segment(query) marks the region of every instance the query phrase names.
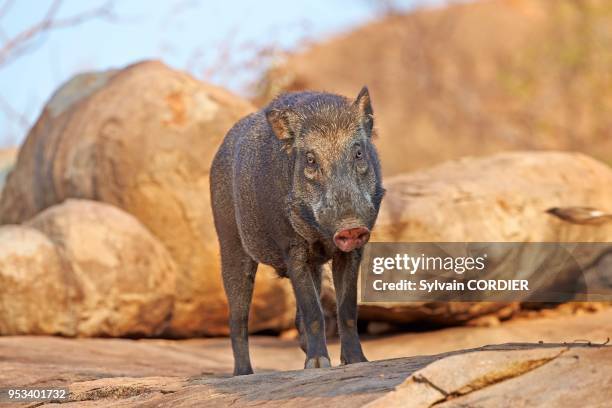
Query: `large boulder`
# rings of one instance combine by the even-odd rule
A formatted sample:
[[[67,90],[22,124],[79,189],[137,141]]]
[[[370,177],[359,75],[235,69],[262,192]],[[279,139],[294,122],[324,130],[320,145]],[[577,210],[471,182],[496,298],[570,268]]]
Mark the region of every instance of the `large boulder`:
[[[219,253],[209,201],[209,167],[217,147],[228,130],[237,120],[254,110],[251,104],[219,88],[205,84],[184,73],[173,70],[158,62],[144,62],[116,71],[78,76],[57,91],[45,108],[22,148],[15,169],[10,175],[0,201],[0,223],[23,222],[43,209],[69,198],[85,198],[110,203],[134,215],[164,244],[178,265],[177,294],[172,321],[166,334],[177,336],[228,334],[227,307],[220,276]],[[251,330],[281,329],[292,325],[294,309],[289,283],[277,280],[271,270],[262,268],[257,278],[251,324]]]
[[[65,306],[74,322],[74,332],[69,334],[83,336],[152,336],[161,334],[166,328],[172,315],[177,268],[165,247],[134,217],[111,205],[87,200],[69,200],[42,212],[25,224],[42,232],[53,242],[64,261],[63,278],[59,279],[60,285],[73,286],[79,297],[74,298]],[[44,281],[58,278],[49,276]]]
[[[581,225],[569,223],[547,213],[548,208],[582,206],[608,210],[612,201],[612,168],[583,154],[556,152],[508,152],[481,158],[465,158],[420,171],[386,179],[384,184],[388,191],[383,203],[377,224],[372,236],[372,241],[391,242],[609,242],[612,238],[612,223],[600,225]]]
[[[612,168],[579,153],[544,152],[514,152],[494,155],[486,158],[465,158],[420,171],[388,178],[384,183],[387,191],[371,241],[383,242],[612,242],[612,223],[597,225],[584,225],[569,223],[545,212],[552,207],[583,206],[611,211],[612,195]],[[408,303],[365,304],[360,306],[360,317],[367,320],[380,320],[398,323],[425,321],[443,324],[455,324],[469,321],[489,313],[498,313],[501,318],[509,316],[519,305],[490,302],[414,302]],[[598,254],[588,254],[593,261]]]
[[[9,225],[0,227],[0,335],[31,334],[49,334],[76,335],[76,323],[74,317],[74,307],[82,296],[67,266],[52,241],[38,230],[29,227]]]
[[[57,334],[65,336],[138,336],[157,336],[166,329],[172,316],[177,268],[165,247],[134,217],[111,205],[85,200],[69,200],[42,212],[22,226],[0,226],[0,335],[27,334]]]

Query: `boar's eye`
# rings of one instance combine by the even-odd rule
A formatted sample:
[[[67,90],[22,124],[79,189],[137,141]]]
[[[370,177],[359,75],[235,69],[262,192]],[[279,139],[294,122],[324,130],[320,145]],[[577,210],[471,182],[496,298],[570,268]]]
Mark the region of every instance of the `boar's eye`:
[[[304,173],[307,179],[315,181],[319,171],[318,167],[316,163],[315,156],[313,153],[309,152],[306,155],[306,165],[304,168]]]
[[[315,158],[313,154],[309,152],[308,154],[307,152],[306,158],[307,164],[312,166],[316,164],[316,162]]]
[[[361,144],[355,144],[353,152],[356,168],[359,174],[364,174],[367,172],[368,168],[368,164],[366,159],[364,153],[362,146],[359,145]]]

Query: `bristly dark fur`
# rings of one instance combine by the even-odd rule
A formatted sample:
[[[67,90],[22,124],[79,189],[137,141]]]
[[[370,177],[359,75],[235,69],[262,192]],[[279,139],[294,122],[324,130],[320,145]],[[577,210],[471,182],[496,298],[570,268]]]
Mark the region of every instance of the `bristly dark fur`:
[[[334,234],[350,230],[368,231],[373,228],[384,192],[377,152],[372,142],[373,128],[373,113],[368,89],[364,87],[355,100],[333,94],[318,92],[300,92],[280,95],[265,108],[240,120],[228,133],[214,159],[211,170],[211,198],[215,223],[221,249],[223,281],[230,307],[230,331],[235,361],[235,375],[252,373],[248,349],[248,315],[253,289],[253,277],[259,263],[268,264],[291,280],[297,300],[296,325],[300,332],[302,347],[306,353],[305,368],[330,366],[324,335],[324,322],[319,297],[321,282],[321,264],[332,259],[333,276],[338,298],[339,331],[342,345],[341,356],[343,363],[366,361],[361,348],[355,323],[357,318],[356,291],[357,273],[362,251],[354,246],[339,250],[334,243]]]

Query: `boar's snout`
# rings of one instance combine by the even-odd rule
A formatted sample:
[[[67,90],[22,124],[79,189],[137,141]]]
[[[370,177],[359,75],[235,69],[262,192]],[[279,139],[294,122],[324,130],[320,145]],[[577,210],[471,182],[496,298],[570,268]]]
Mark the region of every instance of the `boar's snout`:
[[[368,241],[370,236],[370,232],[368,228],[364,227],[353,227],[355,228],[342,229],[337,231],[334,235],[333,239],[335,244],[341,251],[345,252],[349,252],[355,249],[363,246]]]

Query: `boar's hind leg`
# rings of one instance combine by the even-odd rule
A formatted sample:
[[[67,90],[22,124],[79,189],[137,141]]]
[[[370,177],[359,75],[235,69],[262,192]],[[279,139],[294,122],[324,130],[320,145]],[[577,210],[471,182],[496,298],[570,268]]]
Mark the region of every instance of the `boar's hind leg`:
[[[253,373],[250,361],[248,338],[248,322],[249,312],[252,296],[257,263],[244,252],[238,237],[233,243],[224,242],[221,252],[223,281],[228,300],[230,316],[229,320],[231,341],[234,357],[234,375],[244,375]]]
[[[300,310],[299,304],[296,304],[296,312],[295,325],[299,333],[299,340],[301,349],[307,354],[307,340],[305,328],[302,318]],[[321,294],[322,274],[321,266],[316,266],[311,269],[311,274],[317,293],[320,299]]]
[[[334,286],[336,291],[337,305],[338,326],[341,343],[341,364],[348,364],[367,361],[363,353],[358,334],[357,327],[357,277],[360,259],[361,259],[361,250],[357,250],[349,253],[338,253],[334,256],[332,264],[332,271]]]
[[[312,276],[315,275],[315,266],[309,263],[307,257],[307,250],[302,246],[293,246],[290,251],[289,260],[288,276],[292,284],[298,306],[300,318],[302,327],[305,334],[306,356],[305,368],[322,368],[331,366],[325,340],[325,332],[324,319],[316,283]]]

